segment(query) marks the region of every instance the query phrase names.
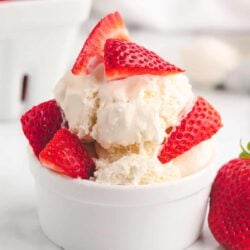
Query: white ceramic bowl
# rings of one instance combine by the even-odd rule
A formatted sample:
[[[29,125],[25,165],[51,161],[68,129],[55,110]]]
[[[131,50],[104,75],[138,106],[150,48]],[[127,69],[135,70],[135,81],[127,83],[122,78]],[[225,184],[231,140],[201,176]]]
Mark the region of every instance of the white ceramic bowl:
[[[199,237],[205,216],[210,189],[216,170],[214,161],[209,163],[203,170],[182,179],[161,184],[138,186],[121,186],[100,184],[86,180],[72,179],[59,175],[48,170],[39,163],[32,155],[30,161],[30,167],[35,179],[37,191],[39,221],[44,232],[53,242],[67,250],[182,250],[189,246]]]
[[[49,94],[55,83],[65,69],[69,54],[72,46],[80,29],[84,29],[83,22],[88,18],[92,0],[34,0],[32,1],[21,0],[17,1],[8,1],[0,2],[0,98],[1,102],[0,109],[0,119],[16,119],[22,112],[35,104],[50,98]],[[22,91],[26,74],[28,77],[28,84],[25,98],[22,98]]]

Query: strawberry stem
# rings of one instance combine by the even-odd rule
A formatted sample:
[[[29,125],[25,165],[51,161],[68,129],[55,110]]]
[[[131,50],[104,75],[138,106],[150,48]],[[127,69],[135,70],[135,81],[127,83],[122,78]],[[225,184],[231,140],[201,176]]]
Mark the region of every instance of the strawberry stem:
[[[248,143],[246,149],[242,144],[242,140],[240,140],[240,146],[242,150],[242,151],[239,156],[240,158],[249,159],[250,159],[250,142]]]

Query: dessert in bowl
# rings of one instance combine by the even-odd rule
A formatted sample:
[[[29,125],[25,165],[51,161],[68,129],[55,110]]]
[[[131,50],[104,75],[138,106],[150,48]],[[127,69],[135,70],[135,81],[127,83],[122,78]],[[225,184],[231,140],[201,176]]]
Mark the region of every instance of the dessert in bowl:
[[[39,219],[46,235],[57,244],[69,250],[87,249],[92,250],[145,250],[182,249],[193,243],[199,236],[205,214],[210,187],[216,170],[214,163],[216,152],[212,138],[222,125],[219,113],[202,97],[195,97],[183,70],[166,61],[153,52],[132,42],[120,14],[116,12],[105,16],[96,26],[87,39],[72,69],[57,84],[54,91],[55,99],[36,105],[21,117],[23,130],[35,154],[30,154],[30,166],[37,185]]]

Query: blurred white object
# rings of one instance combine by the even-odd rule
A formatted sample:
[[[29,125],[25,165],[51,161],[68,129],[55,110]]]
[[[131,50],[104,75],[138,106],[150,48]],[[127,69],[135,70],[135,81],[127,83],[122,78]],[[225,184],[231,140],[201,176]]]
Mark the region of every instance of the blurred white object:
[[[67,57],[82,22],[88,18],[91,4],[91,0],[37,0],[35,1],[9,1],[0,3],[0,119],[12,119],[17,118],[22,110],[50,97],[54,84],[65,69]],[[25,92],[22,94],[23,82],[29,83],[26,87],[26,95],[24,99]]]
[[[225,80],[225,88],[229,90],[231,90],[235,92],[245,92],[250,93],[250,70],[249,72],[250,66],[250,59],[244,61],[240,66],[230,73],[226,79]]]
[[[94,8],[96,12],[102,15],[115,10],[119,10],[122,14],[127,22],[145,27],[161,29],[162,30],[182,30],[209,29],[213,28],[220,29],[233,29],[248,30],[250,25],[250,0],[194,0],[190,1],[176,0],[143,0],[145,1],[137,0],[105,0],[107,1],[94,0]]]
[[[240,63],[240,56],[239,52],[235,48],[224,42],[218,39],[212,37],[202,36],[204,37],[195,38],[190,41],[189,45],[183,48],[182,53],[182,57],[184,66],[188,73],[191,79],[196,83],[201,85],[205,85],[211,87],[217,84],[222,82],[230,72],[236,68]]]

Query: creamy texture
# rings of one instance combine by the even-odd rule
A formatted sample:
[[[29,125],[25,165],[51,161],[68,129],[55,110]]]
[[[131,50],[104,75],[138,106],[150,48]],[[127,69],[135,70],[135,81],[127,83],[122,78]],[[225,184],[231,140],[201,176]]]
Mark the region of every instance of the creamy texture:
[[[152,157],[146,154],[129,154],[120,158],[113,162],[108,161],[104,159],[96,161],[97,170],[95,174],[96,181],[101,183],[120,184],[144,184],[159,183],[167,181],[179,179],[194,173],[200,170],[206,166],[214,156],[215,150],[214,143],[212,139],[202,142],[183,154],[174,159],[170,162],[162,165],[158,160],[156,155]]]
[[[141,75],[128,77],[124,79],[107,82],[103,73],[103,65],[100,65],[92,75],[84,76],[74,76],[69,72],[60,80],[54,91],[55,99],[63,110],[71,131],[76,134],[84,143],[93,142],[97,156],[96,163],[96,171],[94,175],[94,180],[101,183],[122,184],[146,184],[163,182],[180,178],[196,171],[203,167],[211,156],[212,149],[211,142],[201,143],[189,151],[166,164],[161,164],[157,157],[162,142],[168,135],[166,131],[170,128],[178,125],[180,121],[191,109],[194,102],[194,98],[191,87],[186,76],[182,74],[177,74],[166,76]]]
[[[133,144],[142,144],[148,141],[153,143],[160,144],[166,136],[166,129],[179,123],[180,117],[189,111],[194,99],[191,87],[186,76],[179,74],[164,77],[147,75],[129,77],[125,79],[110,82],[106,82],[104,77],[100,76],[101,68],[94,75],[88,76],[75,76],[68,72],[59,82],[56,87],[54,92],[55,98],[63,110],[68,121],[70,129],[78,135],[80,139],[91,138],[95,139],[102,147],[107,149],[115,145],[127,146]]]
[[[193,94],[187,78],[181,74],[165,77],[145,75],[141,76],[133,76],[122,80],[101,84],[99,89],[98,96],[100,101],[100,105],[97,111],[97,121],[93,128],[91,135],[103,148],[108,148],[114,145],[118,145],[127,146],[133,144],[142,144],[148,141],[153,143],[160,144],[166,136],[166,128],[177,125],[181,115],[186,112],[187,108],[193,103]]]
[[[207,165],[214,156],[215,152],[215,146],[214,141],[215,140],[211,139],[202,142],[192,148],[188,151],[186,152],[174,159],[172,161],[173,164],[180,169],[182,176],[186,176],[194,173],[198,171]]]
[[[71,73],[67,73],[60,81],[56,86],[54,92],[55,98],[64,112],[67,121],[71,130],[79,136],[79,138],[88,138],[96,116],[97,106],[97,95],[99,86],[96,81],[96,78],[92,76],[85,77],[81,76],[76,77]]]
[[[132,184],[136,185],[141,184],[148,184],[159,183],[171,180],[179,179],[181,176],[181,171],[176,167],[170,163],[163,165],[155,158],[151,158],[145,155],[135,154],[124,156],[118,160],[112,163],[110,163],[104,160],[97,160],[96,163],[97,170],[94,174],[97,182],[101,183],[120,184],[127,185]]]

